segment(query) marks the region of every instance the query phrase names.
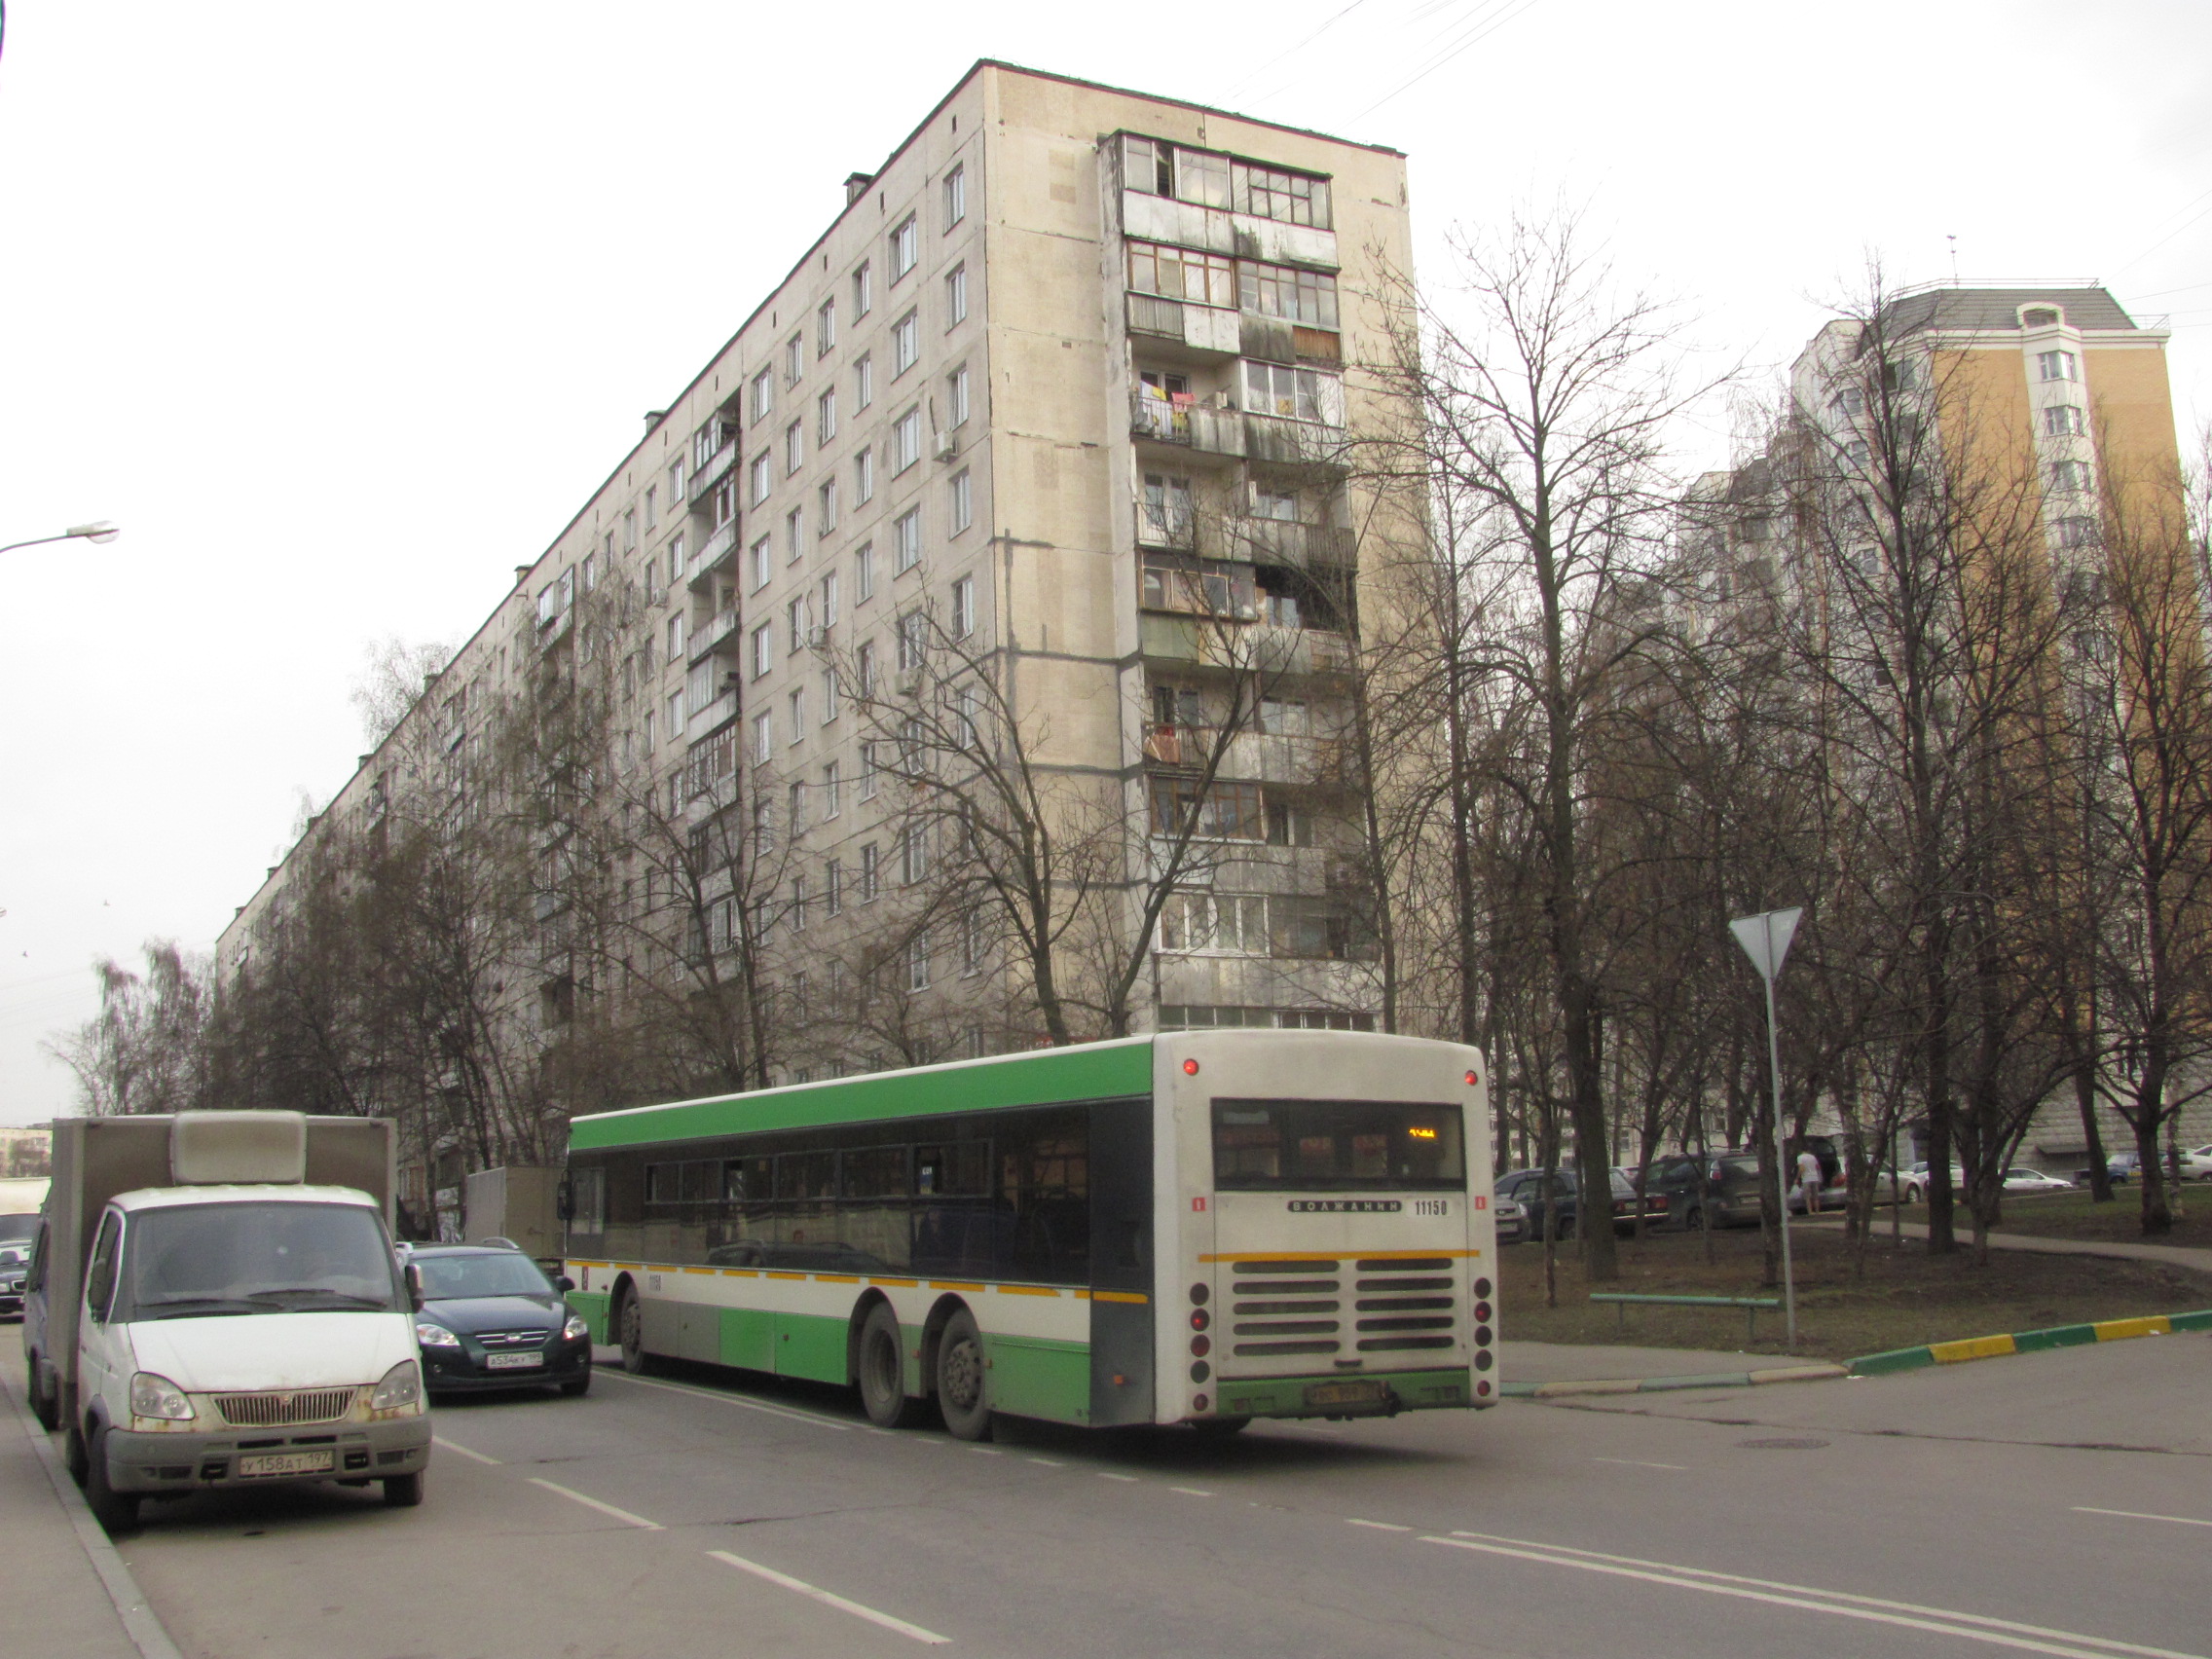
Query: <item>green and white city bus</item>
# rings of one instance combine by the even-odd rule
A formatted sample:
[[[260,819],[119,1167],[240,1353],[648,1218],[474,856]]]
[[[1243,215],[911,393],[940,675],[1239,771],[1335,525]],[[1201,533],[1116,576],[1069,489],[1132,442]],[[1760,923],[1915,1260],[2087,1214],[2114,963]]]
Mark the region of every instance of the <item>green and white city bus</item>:
[[[572,1122],[566,1203],[571,1301],[638,1371],[662,1355],[858,1386],[869,1418],[885,1427],[918,1420],[933,1400],[954,1435],[984,1438],[994,1412],[1087,1425],[1185,1422],[1226,1433],[1254,1418],[1348,1417],[1495,1403],[1497,1360],[1486,1070],[1471,1048],[1404,1037],[1266,1029],[1162,1034],[585,1116]]]

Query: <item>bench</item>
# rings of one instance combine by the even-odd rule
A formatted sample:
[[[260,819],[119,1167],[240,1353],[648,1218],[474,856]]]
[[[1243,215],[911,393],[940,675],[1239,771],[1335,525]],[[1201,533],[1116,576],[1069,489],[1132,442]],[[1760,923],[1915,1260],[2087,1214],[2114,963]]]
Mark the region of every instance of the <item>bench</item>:
[[[1629,1305],[1650,1305],[1743,1309],[1747,1317],[1747,1342],[1755,1338],[1755,1315],[1760,1309],[1773,1309],[1782,1306],[1779,1298],[1743,1298],[1688,1295],[1647,1295],[1617,1293],[1590,1293],[1591,1302],[1616,1305],[1620,1329],[1625,1335],[1625,1314]]]

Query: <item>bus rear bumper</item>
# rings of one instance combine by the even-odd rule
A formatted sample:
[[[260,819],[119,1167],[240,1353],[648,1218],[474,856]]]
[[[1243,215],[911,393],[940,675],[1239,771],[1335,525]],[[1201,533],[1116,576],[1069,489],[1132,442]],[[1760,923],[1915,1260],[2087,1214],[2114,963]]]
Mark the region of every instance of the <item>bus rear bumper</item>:
[[[1472,1371],[1460,1368],[1366,1376],[1336,1374],[1243,1379],[1222,1378],[1217,1385],[1215,1411],[1222,1416],[1291,1419],[1390,1417],[1410,1410],[1480,1408],[1493,1403],[1495,1393],[1477,1394]]]

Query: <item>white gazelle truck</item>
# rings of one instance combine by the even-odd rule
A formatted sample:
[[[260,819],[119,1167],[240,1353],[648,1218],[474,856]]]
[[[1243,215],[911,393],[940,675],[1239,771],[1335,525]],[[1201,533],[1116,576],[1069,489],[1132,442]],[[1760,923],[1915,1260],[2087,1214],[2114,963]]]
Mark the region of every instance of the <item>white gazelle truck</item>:
[[[271,1111],[208,1111],[55,1122],[51,1185],[26,1282],[24,1332],[31,1405],[44,1423],[66,1431],[68,1460],[97,1517],[112,1530],[133,1525],[143,1498],[178,1497],[205,1489],[332,1480],[358,1486],[380,1480],[387,1504],[419,1504],[431,1438],[419,1367],[413,1273],[398,1264],[388,1229],[394,1156],[390,1122]]]

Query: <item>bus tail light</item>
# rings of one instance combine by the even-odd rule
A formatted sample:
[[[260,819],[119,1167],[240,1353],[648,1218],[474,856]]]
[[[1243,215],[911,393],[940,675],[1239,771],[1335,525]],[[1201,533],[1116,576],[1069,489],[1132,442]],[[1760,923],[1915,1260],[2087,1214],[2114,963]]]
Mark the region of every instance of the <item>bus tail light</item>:
[[[1192,1353],[1196,1356],[1202,1356],[1210,1352],[1210,1338],[1202,1335],[1193,1337],[1190,1346]]]
[[[1486,1324],[1491,1320],[1493,1311],[1491,1305],[1487,1302],[1476,1302],[1473,1310],[1474,1317],[1478,1323]]]
[[[1208,1409],[1209,1401],[1208,1396],[1202,1392],[1194,1396],[1193,1404],[1196,1411],[1202,1413]]]
[[[1493,1289],[1492,1281],[1485,1277],[1479,1277],[1474,1281],[1473,1289],[1477,1298],[1486,1300],[1491,1297]]]
[[[1199,1062],[1195,1058],[1187,1058],[1182,1064],[1182,1069],[1187,1076],[1197,1076],[1199,1071]]]

